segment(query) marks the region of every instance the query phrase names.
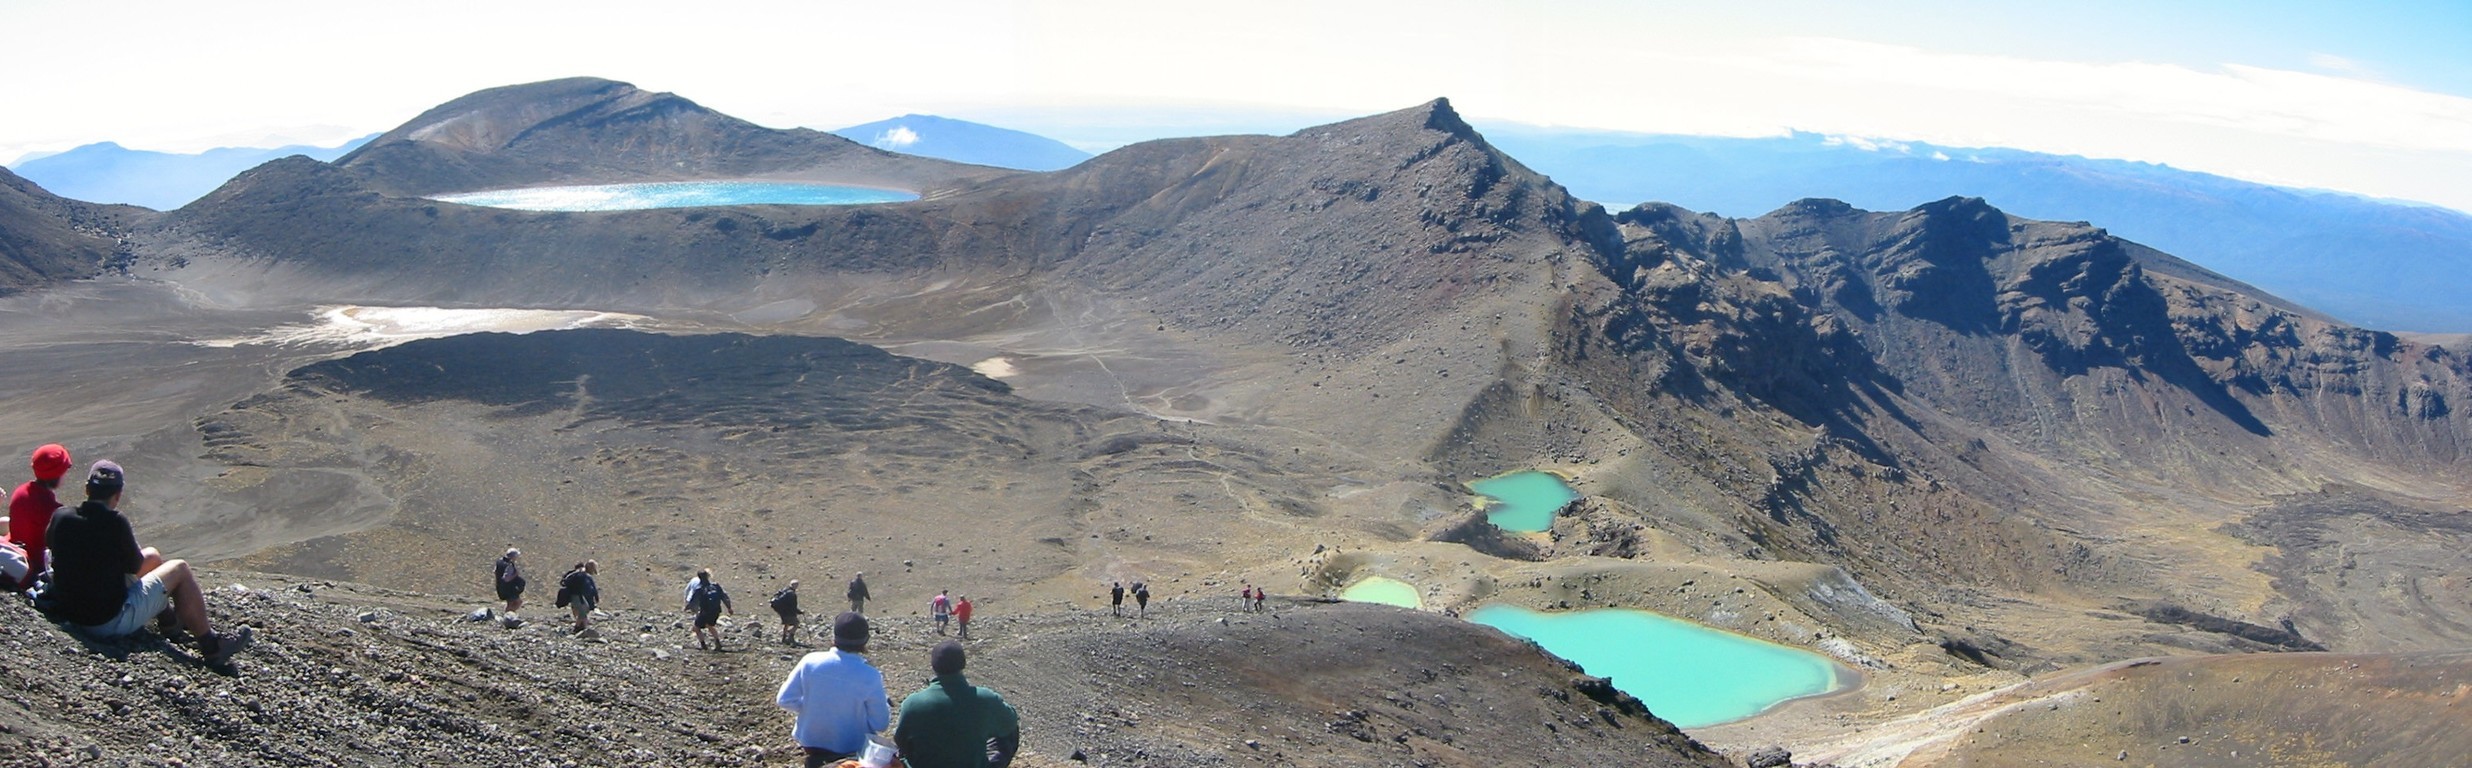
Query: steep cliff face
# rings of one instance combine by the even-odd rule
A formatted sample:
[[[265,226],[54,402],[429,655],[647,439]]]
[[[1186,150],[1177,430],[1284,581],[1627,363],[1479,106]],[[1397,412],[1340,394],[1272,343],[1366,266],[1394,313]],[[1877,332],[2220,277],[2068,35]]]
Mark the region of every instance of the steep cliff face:
[[[0,167],[0,296],[61,281],[91,276],[107,268],[124,268],[129,257],[127,233],[131,223],[152,213],[129,206],[96,205],[54,196],[35,184]]]

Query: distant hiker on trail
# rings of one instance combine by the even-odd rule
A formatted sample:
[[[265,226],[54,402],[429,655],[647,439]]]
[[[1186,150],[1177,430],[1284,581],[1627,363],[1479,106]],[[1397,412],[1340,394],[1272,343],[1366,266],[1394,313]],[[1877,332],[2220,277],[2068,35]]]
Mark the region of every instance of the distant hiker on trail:
[[[590,623],[590,614],[597,605],[598,598],[597,579],[597,561],[587,560],[579,563],[562,577],[557,606],[570,609],[574,618],[573,633],[580,634],[586,631]]]
[[[963,675],[967,655],[960,643],[948,639],[930,650],[930,667],[935,677],[925,688],[906,697],[900,707],[901,717],[893,735],[894,744],[910,768],[1007,768],[1017,752],[1020,738],[1018,712],[991,688],[971,684]]]
[[[936,626],[937,635],[946,635],[952,609],[952,603],[947,590],[940,590],[938,594],[930,600],[930,612]]]
[[[522,595],[527,585],[521,569],[519,549],[509,548],[495,564],[495,582],[496,594],[505,604],[504,621],[509,628],[521,624],[521,619],[516,615],[522,605]]]
[[[68,450],[59,444],[47,444],[36,449],[29,460],[33,479],[17,487],[10,496],[5,538],[22,549],[25,571],[5,586],[11,591],[24,590],[47,566],[47,530],[52,518],[62,507],[55,494],[60,480],[73,465]]]
[[[974,608],[969,598],[963,594],[955,605],[953,613],[957,626],[957,637],[965,640],[969,638],[969,628]]]
[[[880,732],[889,725],[890,710],[881,672],[865,659],[870,631],[866,618],[854,611],[840,614],[832,621],[833,649],[806,654],[788,676],[776,696],[776,705],[797,714],[792,737],[806,752],[806,768],[817,768],[855,757],[865,748],[869,736]]]
[[[1110,591],[1111,609],[1111,616],[1122,616],[1121,610],[1125,595],[1125,590],[1121,582],[1112,582]]]
[[[101,461],[92,466],[85,485],[87,500],[76,508],[52,516],[45,536],[52,553],[53,582],[43,598],[54,606],[54,616],[107,639],[135,633],[151,622],[170,640],[175,626],[196,639],[197,648],[206,663],[220,665],[251,642],[252,632],[246,624],[229,633],[216,633],[210,626],[201,585],[185,560],[164,560],[154,548],[139,548],[130,523],[118,507],[123,497],[125,474],[115,462]]]
[[[700,648],[707,648],[704,637],[710,636],[709,650],[720,650],[722,646],[722,637],[717,627],[719,618],[725,610],[734,616],[735,612],[727,593],[717,581],[707,576],[697,594],[694,603],[697,612],[693,624],[693,630],[697,637]]]
[[[711,580],[709,569],[701,569],[690,580],[686,586],[684,594],[684,612],[691,614],[696,613],[698,609],[696,598],[703,586]]]
[[[1266,589],[1257,587],[1253,589],[1252,606],[1252,610],[1256,612],[1260,612],[1264,610],[1264,605],[1267,596]]]
[[[1254,603],[1254,588],[1247,581],[1240,592],[1240,609],[1246,611],[1251,611]]]
[[[798,580],[792,578],[786,587],[779,591],[771,598],[770,606],[779,617],[782,625],[782,641],[784,645],[794,646],[798,645],[795,638],[801,612],[798,605]]]
[[[864,614],[864,605],[869,597],[868,589],[864,579],[864,573],[855,573],[853,580],[849,582],[846,594],[850,605],[850,612]]]
[[[1136,602],[1140,617],[1146,617],[1148,603],[1150,596],[1146,583],[1138,581],[1132,586],[1132,593]]]

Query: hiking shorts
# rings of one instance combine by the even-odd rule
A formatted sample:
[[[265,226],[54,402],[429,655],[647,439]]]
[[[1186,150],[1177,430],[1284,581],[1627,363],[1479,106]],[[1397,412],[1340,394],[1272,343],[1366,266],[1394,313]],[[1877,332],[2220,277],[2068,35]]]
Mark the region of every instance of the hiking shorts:
[[[702,629],[716,626],[720,615],[720,611],[712,611],[708,612],[698,612],[693,624],[693,629]]]
[[[799,625],[798,614],[794,612],[776,610],[776,614],[779,616],[781,623],[785,626],[794,627]]]
[[[587,601],[578,599],[570,601],[569,607],[576,623],[583,624],[588,620],[592,607]]]
[[[511,602],[520,598],[526,586],[525,582],[519,581],[502,581],[497,583],[496,592],[501,601]]]
[[[102,624],[86,628],[90,633],[102,637],[118,637],[128,635],[144,628],[171,605],[168,586],[161,576],[150,574],[129,585],[122,610],[114,618]]]

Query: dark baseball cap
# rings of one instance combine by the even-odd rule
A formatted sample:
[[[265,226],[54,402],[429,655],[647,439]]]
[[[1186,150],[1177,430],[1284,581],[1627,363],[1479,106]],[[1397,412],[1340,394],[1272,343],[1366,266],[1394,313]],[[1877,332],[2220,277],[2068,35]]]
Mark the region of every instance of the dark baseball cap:
[[[107,497],[119,492],[125,484],[125,476],[122,468],[113,461],[103,460],[92,465],[86,483],[86,494],[92,498]]]
[[[864,616],[856,612],[845,611],[837,615],[833,622],[833,643],[836,648],[864,649],[868,641],[870,633],[869,623]]]

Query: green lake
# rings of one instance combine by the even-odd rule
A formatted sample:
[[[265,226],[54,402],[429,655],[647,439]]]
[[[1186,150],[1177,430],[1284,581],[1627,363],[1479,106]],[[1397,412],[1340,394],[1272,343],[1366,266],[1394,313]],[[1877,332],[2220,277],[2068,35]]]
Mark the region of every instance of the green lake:
[[[1422,609],[1421,597],[1413,585],[1387,577],[1373,576],[1359,581],[1345,588],[1339,595],[1341,600],[1382,604],[1412,609]]]
[[[1465,618],[1538,643],[1548,652],[1579,665],[1590,675],[1610,678],[1615,688],[1639,698],[1653,713],[1683,729],[1713,725],[1749,717],[1785,700],[1829,692],[1839,686],[1835,666],[1827,657],[1639,609],[1598,609],[1562,612],[1540,612],[1503,604],[1488,604],[1469,613]]]
[[[1494,501],[1488,507],[1487,522],[1507,531],[1520,532],[1541,532],[1551,528],[1556,511],[1580,495],[1559,477],[1550,473],[1532,470],[1512,473],[1471,483],[1470,488]]]

